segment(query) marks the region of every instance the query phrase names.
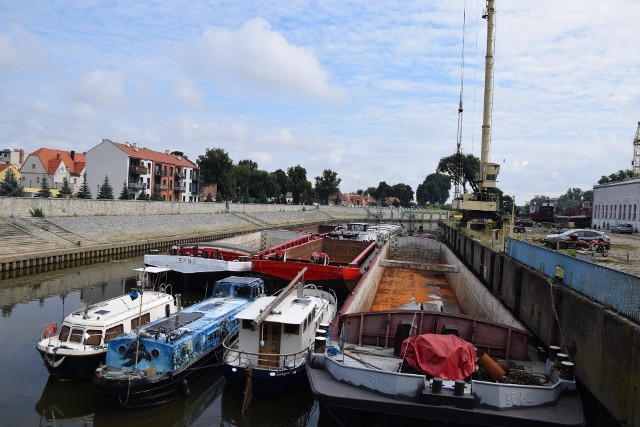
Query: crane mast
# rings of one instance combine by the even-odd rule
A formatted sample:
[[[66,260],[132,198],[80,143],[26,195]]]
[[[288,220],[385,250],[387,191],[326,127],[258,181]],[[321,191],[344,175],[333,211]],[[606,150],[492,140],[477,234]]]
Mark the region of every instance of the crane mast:
[[[497,187],[497,177],[499,173],[499,164],[491,163],[489,158],[491,141],[491,120],[493,89],[493,80],[495,33],[495,0],[487,0],[486,7],[486,12],[482,17],[487,19],[487,38],[485,64],[485,76],[482,131],[480,166],[479,176],[475,176],[474,194],[462,194],[452,202],[453,208],[463,212],[462,224],[466,225],[470,221],[480,222],[484,227],[485,222],[492,221],[496,226],[501,226],[501,219],[497,212],[498,204],[498,195],[487,190]]]

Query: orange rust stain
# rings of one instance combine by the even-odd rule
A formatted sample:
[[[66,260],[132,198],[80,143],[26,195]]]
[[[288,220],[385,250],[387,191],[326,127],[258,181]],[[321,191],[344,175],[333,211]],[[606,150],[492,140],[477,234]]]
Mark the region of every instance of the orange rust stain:
[[[426,271],[397,268],[386,268],[376,295],[370,309],[372,311],[379,311],[406,308],[415,308],[409,305],[441,299],[445,307],[453,304],[456,308],[452,309],[445,308],[445,311],[458,311],[455,296],[443,274]]]

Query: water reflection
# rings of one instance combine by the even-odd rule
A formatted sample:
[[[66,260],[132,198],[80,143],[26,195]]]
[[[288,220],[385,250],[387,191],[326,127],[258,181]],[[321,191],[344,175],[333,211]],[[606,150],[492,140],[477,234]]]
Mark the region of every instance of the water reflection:
[[[286,394],[272,396],[254,396],[243,414],[242,410],[244,395],[227,384],[222,395],[222,416],[225,426],[307,426],[317,410],[317,404],[313,399],[310,390],[306,389]]]

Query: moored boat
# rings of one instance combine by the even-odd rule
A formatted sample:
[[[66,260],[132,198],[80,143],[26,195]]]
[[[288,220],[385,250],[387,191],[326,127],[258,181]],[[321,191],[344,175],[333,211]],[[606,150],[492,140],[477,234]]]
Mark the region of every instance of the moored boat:
[[[174,245],[170,248],[167,254],[145,254],[144,259],[145,265],[168,268],[172,271],[184,274],[230,272],[228,274],[251,271],[251,262],[249,258],[255,251],[241,246],[218,242],[212,243],[205,243]]]
[[[335,292],[339,301],[343,301],[364,273],[378,248],[376,242],[354,240],[348,239],[334,239],[318,235],[310,236],[274,247],[255,256],[252,263],[252,271],[267,279],[281,283],[279,289],[283,287],[295,277],[299,271],[306,267],[305,280]]]
[[[307,364],[307,373],[314,398],[324,405],[333,418],[340,419],[347,425],[368,425],[370,420],[386,418],[403,425],[422,425],[426,422],[454,422],[496,426],[528,425],[533,426],[584,425],[584,418],[580,398],[577,393],[575,380],[569,372],[564,373],[549,360],[543,362],[526,357],[528,340],[526,332],[470,317],[432,312],[403,310],[398,312],[375,312],[349,315],[344,318],[342,338],[325,352],[311,352]],[[434,365],[434,361],[449,363],[457,367],[472,365],[471,376],[468,370],[458,376],[447,376],[444,369],[430,373],[407,366],[409,339],[405,339],[398,325],[407,325],[420,336],[450,337],[467,342],[471,350],[459,358],[457,348],[447,356],[433,348],[417,350],[423,365]],[[451,330],[452,325],[460,336],[441,334],[443,327]],[[482,357],[477,361],[488,369],[476,368],[474,346]],[[507,361],[508,373],[493,358]],[[533,380],[528,384],[521,383],[525,377]]]
[[[44,328],[41,339],[36,346],[49,373],[61,380],[91,379],[99,364],[104,362],[109,341],[115,337],[131,330],[140,325],[166,317],[178,310],[173,296],[167,292],[167,285],[159,283],[167,269],[152,267],[136,269],[139,276],[136,291],[95,304],[87,303],[86,307],[70,313],[63,321],[59,331],[57,323],[51,323]]]
[[[221,342],[236,325],[235,315],[247,305],[264,294],[264,282],[258,278],[232,276],[215,282],[213,289],[213,296],[189,307],[161,321],[149,323],[136,331],[119,337],[110,341],[105,364],[101,365],[96,369],[93,381],[97,399],[104,406],[126,408],[156,406],[190,393],[190,384],[206,372],[219,366],[222,358]]]
[[[308,350],[318,338],[320,342],[326,339],[327,331],[321,330],[321,325],[328,325],[336,315],[337,305],[335,294],[320,289],[314,285],[305,285],[303,279],[304,269],[289,285],[276,295],[259,298],[236,315],[239,322],[237,334],[230,334],[224,341],[225,357],[224,374],[228,383],[237,390],[258,394],[294,392],[307,382],[304,367]],[[320,331],[320,338],[315,335]]]
[[[382,248],[380,255],[343,306],[338,321],[334,323],[332,341],[325,352],[310,352],[307,373],[313,394],[331,416],[345,425],[369,425],[373,420],[401,425],[421,425],[425,423],[452,422],[497,426],[525,425],[540,426],[584,424],[584,414],[569,361],[542,360],[532,346],[530,334],[480,283],[476,283],[472,276],[444,244],[431,239],[412,237],[397,237]],[[456,367],[455,373],[440,368],[445,364]]]

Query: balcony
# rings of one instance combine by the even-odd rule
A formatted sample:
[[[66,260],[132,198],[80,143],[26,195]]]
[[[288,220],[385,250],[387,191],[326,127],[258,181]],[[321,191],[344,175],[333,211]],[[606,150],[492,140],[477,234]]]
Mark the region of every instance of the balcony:
[[[164,191],[168,189],[166,188],[168,188],[166,184],[156,184],[156,186],[159,190]]]
[[[144,166],[136,166],[132,165],[129,169],[129,173],[136,175],[145,174],[149,173],[148,172],[147,168]]]
[[[130,182],[129,184],[128,182],[128,188],[132,190],[141,190],[144,188],[144,184],[134,182]]]
[[[185,192],[186,188],[186,186],[184,185],[175,185],[174,187],[174,191],[177,192]]]
[[[154,172],[155,175],[158,176],[165,177],[167,176],[167,172],[168,171],[157,168],[156,168]]]
[[[175,176],[176,179],[184,179],[185,177],[185,173],[176,171]]]

